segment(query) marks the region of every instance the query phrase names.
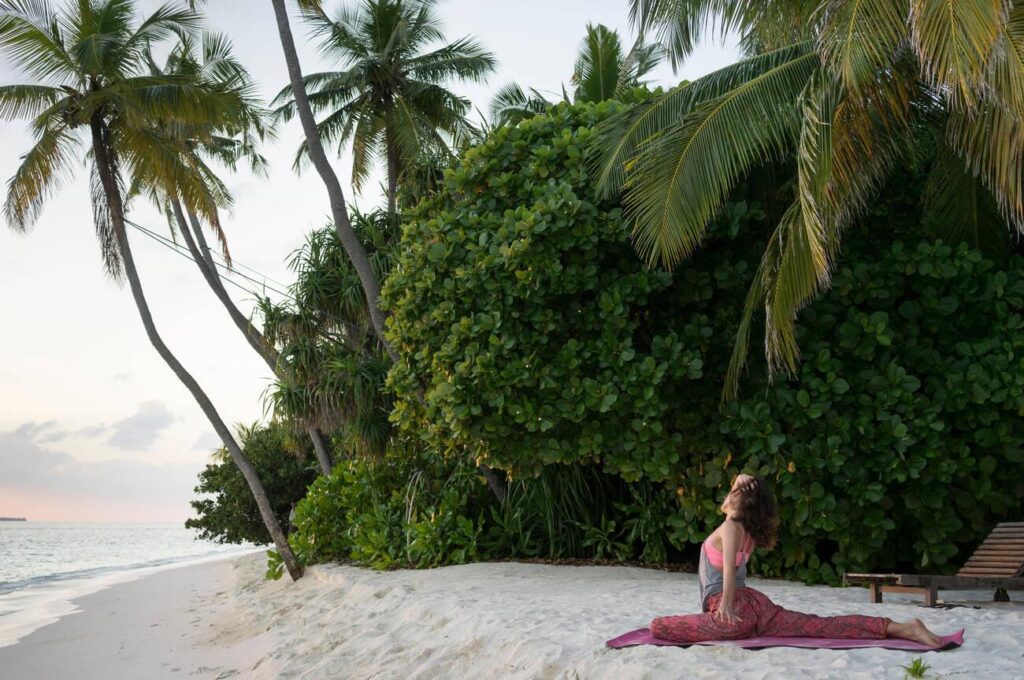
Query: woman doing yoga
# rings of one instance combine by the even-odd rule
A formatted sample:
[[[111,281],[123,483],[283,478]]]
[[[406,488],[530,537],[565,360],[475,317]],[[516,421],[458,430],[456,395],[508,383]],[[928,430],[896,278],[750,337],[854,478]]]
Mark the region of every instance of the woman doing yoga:
[[[825,617],[789,611],[773,603],[762,593],[745,585],[746,563],[755,547],[770,549],[774,544],[779,521],[774,496],[765,481],[742,473],[737,477],[721,507],[727,518],[704,542],[701,549],[699,567],[700,593],[703,613],[655,618],[649,628],[655,637],[681,643],[742,639],[757,636],[874,639],[890,637],[902,638],[938,647],[940,639],[917,618],[901,624],[887,618],[855,615]]]

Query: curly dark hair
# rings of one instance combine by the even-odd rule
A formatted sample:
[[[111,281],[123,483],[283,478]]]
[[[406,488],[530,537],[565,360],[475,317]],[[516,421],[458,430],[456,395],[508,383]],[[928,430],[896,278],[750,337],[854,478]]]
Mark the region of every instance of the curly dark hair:
[[[758,547],[771,550],[775,545],[779,519],[777,505],[773,492],[765,480],[755,477],[752,481],[748,482],[737,488],[738,496],[736,503],[736,520],[740,522],[746,531],[753,539]]]

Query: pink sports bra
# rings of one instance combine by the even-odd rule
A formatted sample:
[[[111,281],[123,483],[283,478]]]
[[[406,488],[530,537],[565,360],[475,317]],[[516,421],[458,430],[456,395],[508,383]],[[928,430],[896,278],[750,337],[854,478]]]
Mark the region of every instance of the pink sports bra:
[[[724,563],[723,553],[714,547],[710,536],[703,542],[703,547],[711,564],[721,571]],[[736,566],[738,567],[744,564],[749,558],[754,548],[754,543],[752,538],[748,534],[744,538],[743,545],[737,550],[736,557]]]

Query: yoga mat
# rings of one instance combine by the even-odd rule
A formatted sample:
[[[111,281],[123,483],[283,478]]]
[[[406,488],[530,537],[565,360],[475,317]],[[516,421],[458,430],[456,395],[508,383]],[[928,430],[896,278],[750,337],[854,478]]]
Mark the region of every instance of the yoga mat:
[[[693,644],[731,646],[747,649],[760,649],[770,647],[791,647],[821,649],[881,648],[911,651],[938,651],[960,647],[963,643],[964,628],[952,634],[939,636],[943,644],[937,648],[931,648],[916,642],[895,638],[873,639],[842,639],[764,636],[735,640],[726,640],[702,642]],[[641,628],[607,641],[606,645],[613,648],[620,648],[639,645],[651,645],[689,647],[692,643],[677,643],[656,638],[650,632],[649,628]]]

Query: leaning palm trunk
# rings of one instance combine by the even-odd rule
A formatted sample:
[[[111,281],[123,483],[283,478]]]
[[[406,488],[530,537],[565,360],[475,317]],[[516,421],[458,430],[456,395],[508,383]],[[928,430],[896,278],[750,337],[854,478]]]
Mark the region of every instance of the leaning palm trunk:
[[[304,131],[309,157],[325,184],[328,192],[336,231],[359,276],[364,288],[371,319],[379,339],[393,361],[398,361],[399,356],[384,336],[384,317],[378,305],[380,288],[365,251],[352,229],[340,183],[326,156],[307,95],[284,0],[272,0],[274,10],[297,113]],[[481,464],[479,468],[496,497],[501,501],[505,495],[505,484],[488,466]],[[389,190],[389,206],[393,192]]]
[[[262,518],[292,580],[302,577],[302,571],[275,516],[266,492],[254,468],[243,452],[210,400],[198,383],[177,359],[163,341],[154,324],[134,262],[125,226],[122,197],[114,173],[114,164],[109,145],[109,134],[98,112],[91,121],[92,143],[97,171],[102,185],[125,272],[135,302],[149,339],[158,353],[190,392],[208,419],[246,480],[255,499]]]
[[[262,334],[238,308],[227,292],[201,231],[201,226],[195,213],[189,212],[189,222],[186,221],[180,202],[172,198],[171,207],[175,220],[192,257],[207,283],[224,306],[235,325],[241,332],[255,352],[260,356],[277,377],[284,379],[279,353],[270,345]],[[319,464],[324,475],[330,475],[333,468],[332,458],[323,433],[317,427],[309,426],[307,430],[314,447]],[[199,244],[191,237],[193,229]]]
[[[307,95],[284,0],[272,0],[281,42],[298,115],[305,135],[309,157],[325,185],[329,196],[333,220],[338,236],[362,283],[372,323],[381,343],[393,361],[397,361],[400,356],[385,338],[385,317],[379,306],[380,287],[364,247],[352,228],[343,192],[338,178],[326,156]]]

